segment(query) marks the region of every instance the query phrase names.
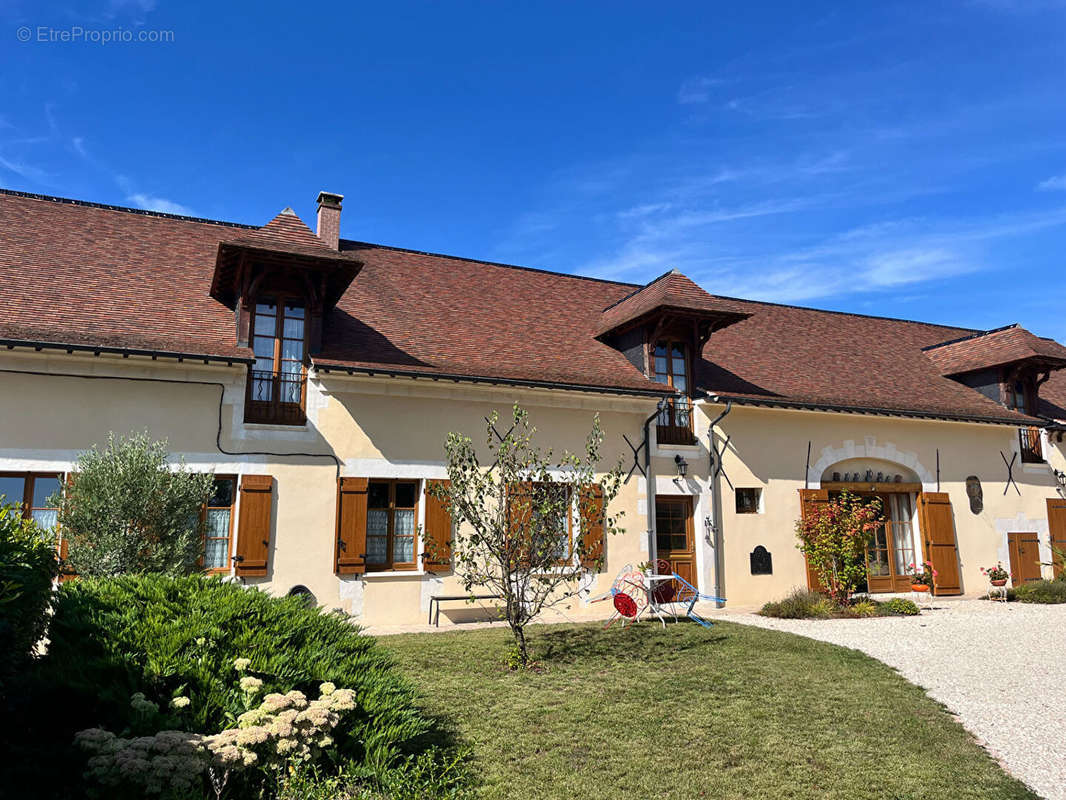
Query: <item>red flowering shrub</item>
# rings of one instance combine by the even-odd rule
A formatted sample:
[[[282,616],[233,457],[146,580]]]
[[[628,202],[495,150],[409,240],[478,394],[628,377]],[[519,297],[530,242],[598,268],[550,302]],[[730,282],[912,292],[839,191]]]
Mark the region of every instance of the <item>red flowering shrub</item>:
[[[839,604],[845,604],[867,577],[866,548],[882,515],[880,500],[865,500],[845,491],[825,505],[812,510],[810,514],[796,523],[796,531],[800,542],[797,546],[805,555],[831,598]]]

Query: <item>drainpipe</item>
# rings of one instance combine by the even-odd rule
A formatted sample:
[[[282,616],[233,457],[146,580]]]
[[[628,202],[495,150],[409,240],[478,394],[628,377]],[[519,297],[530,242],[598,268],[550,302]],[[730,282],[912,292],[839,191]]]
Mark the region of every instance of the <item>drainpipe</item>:
[[[724,570],[722,507],[721,486],[720,481],[722,466],[716,455],[715,434],[716,426],[732,411],[732,400],[728,400],[723,411],[710,423],[708,433],[710,478],[712,501],[712,527],[714,559],[714,596],[724,597],[723,577]],[[718,395],[708,395],[710,402],[720,402]],[[724,603],[718,602],[717,607],[724,607]]]
[[[653,566],[653,572],[657,556],[657,551],[655,531],[655,498],[654,481],[651,470],[650,441],[650,426],[653,420],[658,418],[663,408],[664,400],[659,403],[655,412],[643,422],[644,448],[644,469],[646,489],[647,527],[649,561]]]

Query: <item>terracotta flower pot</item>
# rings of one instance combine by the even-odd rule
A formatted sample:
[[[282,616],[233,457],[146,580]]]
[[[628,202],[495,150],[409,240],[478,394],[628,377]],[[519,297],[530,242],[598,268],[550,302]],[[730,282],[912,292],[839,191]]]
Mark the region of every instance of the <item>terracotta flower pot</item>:
[[[929,587],[924,584],[911,584],[911,590],[915,592],[929,592]]]
[[[998,580],[991,580],[991,585],[995,587],[1002,587],[1006,585],[1008,579],[1000,579]]]

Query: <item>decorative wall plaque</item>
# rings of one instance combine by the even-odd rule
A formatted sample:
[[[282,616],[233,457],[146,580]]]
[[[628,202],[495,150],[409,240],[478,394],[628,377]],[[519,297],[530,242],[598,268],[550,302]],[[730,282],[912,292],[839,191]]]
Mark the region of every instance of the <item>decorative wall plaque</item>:
[[[772,554],[765,549],[761,544],[754,549],[750,555],[750,569],[752,575],[772,575]]]

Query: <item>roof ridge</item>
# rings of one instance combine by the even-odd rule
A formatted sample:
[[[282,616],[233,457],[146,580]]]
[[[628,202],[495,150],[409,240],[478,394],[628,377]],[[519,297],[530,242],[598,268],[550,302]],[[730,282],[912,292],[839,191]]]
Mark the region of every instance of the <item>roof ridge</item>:
[[[1006,325],[991,329],[977,331],[969,335],[926,346],[920,349],[924,352],[974,339],[1014,328],[1020,328],[1019,322]]]
[[[143,216],[155,217],[247,229],[256,229],[260,226],[250,224],[156,211],[76,199],[21,191],[0,187],[0,195],[5,195],[43,201],[52,202],[59,204],[79,206],[135,214]]]
[[[359,245],[439,258],[444,258],[472,263],[551,275],[599,283],[603,283],[620,286],[642,288],[639,284],[618,281],[571,273],[539,267],[532,267],[444,253],[420,250],[378,243],[349,239],[340,239],[341,243]]]
[[[857,312],[818,308],[809,306],[769,301],[748,299],[725,295],[715,295],[710,296],[720,299],[749,304],[785,308],[789,308],[820,313],[848,316],[866,319],[874,319],[958,330],[980,333],[985,332],[975,328],[896,317],[892,317],[883,315],[865,314]]]

